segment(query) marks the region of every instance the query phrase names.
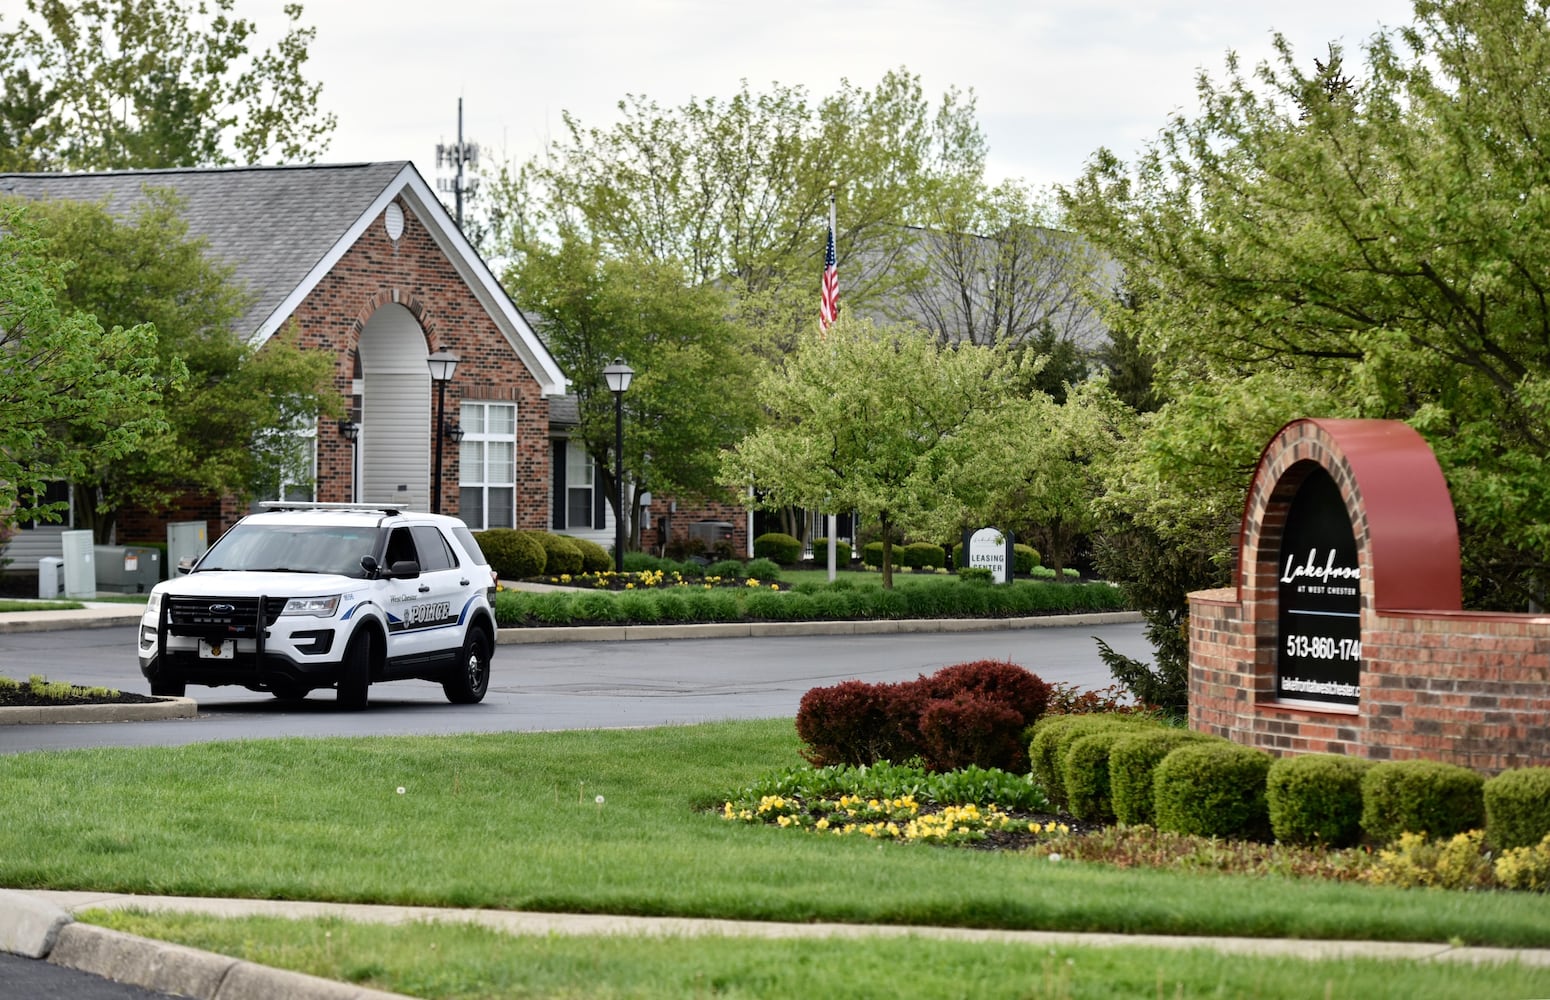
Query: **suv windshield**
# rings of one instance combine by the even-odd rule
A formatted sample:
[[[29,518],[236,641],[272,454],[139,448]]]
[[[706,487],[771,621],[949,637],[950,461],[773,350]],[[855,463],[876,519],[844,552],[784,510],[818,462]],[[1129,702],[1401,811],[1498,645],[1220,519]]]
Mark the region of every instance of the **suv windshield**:
[[[214,545],[197,567],[197,571],[269,571],[334,574],[357,578],[366,577],[359,560],[372,553],[378,536],[377,528],[366,526],[330,526],[255,524],[236,525]]]

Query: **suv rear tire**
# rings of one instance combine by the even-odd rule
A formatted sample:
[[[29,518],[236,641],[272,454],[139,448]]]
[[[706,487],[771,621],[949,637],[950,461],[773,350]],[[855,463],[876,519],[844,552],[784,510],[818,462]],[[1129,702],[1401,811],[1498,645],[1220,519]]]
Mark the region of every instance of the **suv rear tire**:
[[[485,629],[479,625],[470,628],[456,666],[451,669],[442,683],[448,701],[455,704],[473,704],[482,701],[488,689],[491,663],[492,645]]]

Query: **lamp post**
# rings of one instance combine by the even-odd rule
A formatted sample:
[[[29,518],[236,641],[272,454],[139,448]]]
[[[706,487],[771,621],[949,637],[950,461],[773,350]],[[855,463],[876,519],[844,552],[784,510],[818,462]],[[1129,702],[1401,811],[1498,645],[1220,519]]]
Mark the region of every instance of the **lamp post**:
[[[338,427],[341,434],[350,444],[351,452],[351,479],[350,502],[355,503],[357,499],[357,446],[361,425],[352,418],[345,418],[338,421]]]
[[[431,354],[427,359],[431,377],[437,387],[437,402],[435,424],[433,491],[431,501],[431,513],[441,513],[442,466],[443,460],[442,441],[445,436],[444,401],[446,384],[452,379],[460,358],[457,352],[443,349]]]
[[[621,358],[616,358],[612,364],[604,368],[603,376],[615,400],[616,430],[614,475],[615,481],[616,521],[615,570],[622,574],[624,570],[625,526],[624,512],[623,463],[622,451],[623,441],[622,395],[628,389],[635,373]]]

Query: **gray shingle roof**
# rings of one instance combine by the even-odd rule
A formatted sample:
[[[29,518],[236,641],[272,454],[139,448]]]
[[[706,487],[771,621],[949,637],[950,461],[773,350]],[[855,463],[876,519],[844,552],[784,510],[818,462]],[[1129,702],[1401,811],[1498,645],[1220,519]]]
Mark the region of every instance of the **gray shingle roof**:
[[[408,164],[402,161],[360,164],[124,171],[70,174],[0,174],[0,196],[106,202],[115,213],[127,214],[142,200],[145,188],[170,189],[182,200],[191,235],[206,239],[209,257],[235,267],[235,276],[254,296],[253,304],[240,321],[239,332],[253,334]]]

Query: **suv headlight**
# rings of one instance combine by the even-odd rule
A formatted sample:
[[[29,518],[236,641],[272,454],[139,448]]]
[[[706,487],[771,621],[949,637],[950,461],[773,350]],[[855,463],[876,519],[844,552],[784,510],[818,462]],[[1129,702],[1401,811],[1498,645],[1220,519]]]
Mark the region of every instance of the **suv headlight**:
[[[336,594],[328,596],[292,598],[287,600],[281,615],[308,615],[318,617],[331,617],[336,613],[341,596]]]
[[[161,591],[153,589],[147,600],[146,609],[146,613],[153,615],[159,615],[160,608],[163,596]]]

